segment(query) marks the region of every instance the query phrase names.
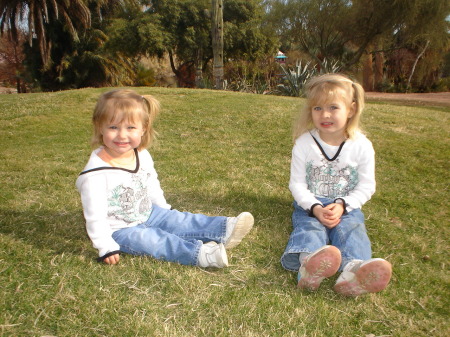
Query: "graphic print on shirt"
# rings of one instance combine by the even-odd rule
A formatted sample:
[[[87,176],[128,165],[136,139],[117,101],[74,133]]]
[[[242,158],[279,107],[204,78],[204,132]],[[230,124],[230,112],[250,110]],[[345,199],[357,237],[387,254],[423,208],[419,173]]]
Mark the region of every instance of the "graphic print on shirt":
[[[316,166],[313,161],[306,162],[306,181],[309,189],[314,195],[333,199],[346,196],[354,189],[358,182],[358,175],[357,168],[348,165],[341,168],[339,166],[339,160],[329,161],[323,158],[321,162],[320,166]]]
[[[119,185],[112,190],[111,194],[108,198],[108,216],[127,222],[127,223],[140,222],[148,218],[151,212],[151,203],[148,196],[147,180],[149,179],[150,174],[140,171],[140,172],[133,174],[131,179],[130,186]]]

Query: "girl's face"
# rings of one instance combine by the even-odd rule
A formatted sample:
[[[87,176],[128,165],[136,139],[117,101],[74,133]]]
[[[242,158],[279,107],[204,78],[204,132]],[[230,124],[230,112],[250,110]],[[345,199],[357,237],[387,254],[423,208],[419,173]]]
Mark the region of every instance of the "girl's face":
[[[340,145],[346,138],[346,130],[348,119],[354,115],[355,107],[355,103],[351,103],[349,107],[347,102],[343,99],[341,95],[334,95],[330,101],[325,101],[317,103],[317,105],[313,105],[311,113],[313,124],[318,130],[322,140],[331,145]]]
[[[125,119],[118,119],[118,118],[102,126],[102,131],[103,142],[110,155],[116,158],[121,157],[125,157],[131,155],[132,151],[140,145],[142,137],[144,133],[142,122],[138,120],[133,121]]]

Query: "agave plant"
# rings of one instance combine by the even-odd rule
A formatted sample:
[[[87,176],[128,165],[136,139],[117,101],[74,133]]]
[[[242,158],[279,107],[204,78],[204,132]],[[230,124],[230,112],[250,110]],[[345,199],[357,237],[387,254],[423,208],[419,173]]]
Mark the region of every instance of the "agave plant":
[[[283,73],[283,82],[277,86],[278,91],[283,95],[299,97],[302,94],[304,86],[308,79],[315,75],[317,71],[316,71],[315,67],[310,66],[311,62],[307,62],[303,67],[301,61],[297,61],[295,68],[285,68],[282,64],[281,66]]]
[[[294,68],[286,68],[280,65],[283,71],[283,82],[277,86],[277,91],[282,95],[299,97],[303,95],[306,82],[312,77],[324,73],[334,73],[338,72],[343,68],[339,61],[329,61],[325,59],[317,64],[313,65],[308,61],[304,66],[298,59]]]
[[[330,61],[326,59],[323,59],[321,62],[319,59],[319,63],[318,66],[320,66],[320,73],[336,73],[342,70],[343,66],[343,65],[340,61],[336,60],[333,61],[333,60]]]

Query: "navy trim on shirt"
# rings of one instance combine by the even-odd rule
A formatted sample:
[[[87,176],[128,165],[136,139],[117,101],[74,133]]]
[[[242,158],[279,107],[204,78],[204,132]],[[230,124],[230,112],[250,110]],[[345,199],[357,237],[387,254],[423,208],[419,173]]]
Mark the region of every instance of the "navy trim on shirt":
[[[127,172],[134,173],[138,172],[138,171],[140,167],[140,162],[138,152],[136,148],[134,149],[136,160],[136,168],[133,170],[131,170],[123,168],[106,166],[104,167],[99,167],[84,171],[79,174],[81,177],[81,175],[96,171],[105,170],[122,170]]]
[[[321,152],[328,161],[334,161],[339,155],[346,141],[343,141],[340,145],[338,150],[334,157],[330,159],[325,152],[321,145],[315,137],[310,133],[311,137],[312,137],[319,148]]]

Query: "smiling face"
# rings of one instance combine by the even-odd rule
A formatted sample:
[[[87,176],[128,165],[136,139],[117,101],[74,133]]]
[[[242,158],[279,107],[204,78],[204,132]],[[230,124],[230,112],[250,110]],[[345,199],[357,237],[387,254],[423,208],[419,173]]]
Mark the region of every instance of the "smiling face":
[[[100,96],[95,107],[92,118],[93,126],[93,135],[91,144],[95,149],[99,146],[103,146],[114,148],[119,145],[123,145],[116,150],[122,149],[117,154],[124,152],[122,147],[126,147],[125,143],[129,143],[140,151],[150,145],[155,137],[155,132],[153,128],[153,122],[160,109],[159,102],[153,97],[149,95],[142,96],[131,90],[125,89],[117,89],[105,93]],[[113,136],[113,132],[118,133],[122,128],[126,129],[133,141],[129,142],[120,140],[121,139]],[[140,129],[142,131],[137,133],[140,138],[131,137],[131,130]],[[119,139],[115,142],[111,139]]]
[[[322,140],[331,145],[340,145],[347,137],[346,131],[348,120],[354,115],[355,107],[355,103],[350,103],[344,99],[345,95],[344,91],[340,89],[336,89],[334,92],[330,93],[326,99],[320,100],[311,105],[311,116],[313,124],[317,129]]]
[[[103,139],[103,143],[108,154],[114,158],[122,158],[132,156],[134,149],[139,147],[144,132],[142,124],[140,121],[136,121],[116,118],[116,119],[104,124],[101,129]]]

